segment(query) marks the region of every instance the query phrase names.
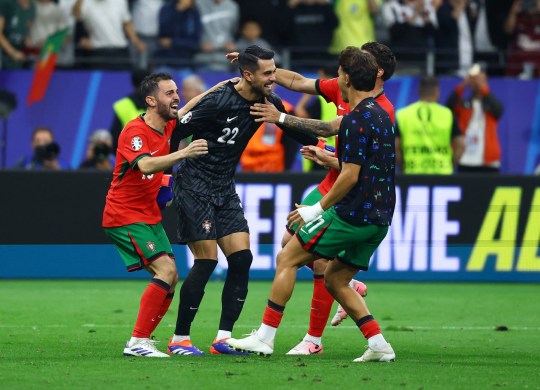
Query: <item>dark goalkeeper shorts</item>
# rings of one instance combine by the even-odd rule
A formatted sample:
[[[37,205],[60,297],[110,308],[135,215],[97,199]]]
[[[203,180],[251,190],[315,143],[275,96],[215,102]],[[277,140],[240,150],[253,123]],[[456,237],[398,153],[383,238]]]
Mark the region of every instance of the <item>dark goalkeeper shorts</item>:
[[[193,192],[184,188],[179,185],[175,185],[174,190],[174,198],[178,219],[178,239],[181,244],[203,240],[216,240],[220,238],[234,233],[243,232],[250,233],[240,200],[236,192],[228,194],[222,194],[218,196],[208,196]]]

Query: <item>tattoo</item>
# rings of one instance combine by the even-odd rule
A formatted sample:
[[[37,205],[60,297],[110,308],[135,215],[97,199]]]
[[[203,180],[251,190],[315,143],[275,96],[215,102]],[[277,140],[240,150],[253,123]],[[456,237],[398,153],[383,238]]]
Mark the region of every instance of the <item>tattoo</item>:
[[[304,133],[318,136],[327,137],[335,135],[338,133],[338,130],[333,128],[331,124],[320,120],[301,118],[295,117],[297,116],[287,115],[285,118],[284,125],[290,128],[298,131]]]
[[[293,79],[292,79],[290,84],[288,88],[289,89],[291,89],[294,81],[295,79],[295,75],[293,75]]]

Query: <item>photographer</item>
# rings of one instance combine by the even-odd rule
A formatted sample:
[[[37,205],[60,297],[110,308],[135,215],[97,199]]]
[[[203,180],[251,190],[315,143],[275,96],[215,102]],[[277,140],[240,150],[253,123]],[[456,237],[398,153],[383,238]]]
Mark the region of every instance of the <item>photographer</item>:
[[[31,145],[33,152],[31,156],[26,156],[20,159],[14,166],[14,168],[27,169],[40,169],[57,170],[66,169],[67,165],[60,160],[59,157],[61,150],[59,145],[54,140],[54,136],[51,129],[47,127],[41,126],[34,129],[32,133],[32,141]]]
[[[78,169],[93,169],[107,171],[112,171],[114,166],[114,155],[112,154],[113,148],[112,150],[113,141],[112,137],[108,130],[98,129],[91,136],[88,145],[85,162],[84,160]]]

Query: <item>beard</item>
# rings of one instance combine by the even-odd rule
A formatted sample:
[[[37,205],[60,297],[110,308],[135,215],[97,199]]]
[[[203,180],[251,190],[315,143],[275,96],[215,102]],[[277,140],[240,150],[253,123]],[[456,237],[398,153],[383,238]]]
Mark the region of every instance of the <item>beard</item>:
[[[168,121],[177,118],[177,114],[175,114],[171,113],[171,107],[168,105],[162,104],[162,103],[158,101],[158,104],[157,109],[158,113],[164,120]]]

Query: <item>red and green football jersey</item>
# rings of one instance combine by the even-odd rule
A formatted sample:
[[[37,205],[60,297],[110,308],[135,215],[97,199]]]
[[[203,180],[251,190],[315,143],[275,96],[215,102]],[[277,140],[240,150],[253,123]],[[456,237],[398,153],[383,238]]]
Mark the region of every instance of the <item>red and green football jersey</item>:
[[[150,156],[154,157],[167,155],[170,151],[170,141],[172,133],[177,125],[177,120],[168,121],[162,134],[148,125],[143,121],[143,115],[135,119],[126,124],[119,137],[113,179],[106,198],[106,204],[104,209],[102,226],[107,228],[123,226],[135,223],[157,224],[162,218],[161,212],[156,200],[161,183],[163,172],[145,175],[138,170],[137,163],[143,156]]]
[[[341,93],[338,83],[338,78],[333,78],[328,80],[318,79],[316,83],[316,87],[319,93],[327,102],[331,102],[335,104],[337,108],[337,116],[341,116],[350,113],[350,107],[348,102],[344,102]],[[331,168],[325,177],[317,187],[323,196],[327,194],[339,176],[340,170]],[[390,101],[387,98],[384,91],[375,97],[375,101],[389,114],[392,123],[395,123],[395,118],[394,107]],[[336,138],[336,145],[335,158],[338,154],[337,148],[338,142]]]

